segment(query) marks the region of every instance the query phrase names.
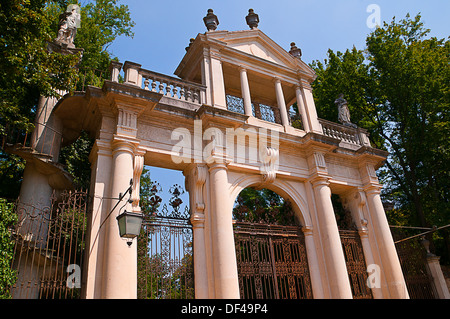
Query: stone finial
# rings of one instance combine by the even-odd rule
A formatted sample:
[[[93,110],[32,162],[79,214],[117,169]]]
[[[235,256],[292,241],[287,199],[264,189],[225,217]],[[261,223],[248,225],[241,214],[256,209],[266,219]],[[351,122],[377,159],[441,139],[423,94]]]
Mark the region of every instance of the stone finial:
[[[195,40],[194,38],[190,38],[190,40],[189,45],[185,48],[186,52],[189,50]]]
[[[246,17],[246,22],[250,29],[258,28],[259,18],[258,14],[255,14],[253,9],[249,9],[248,14]]]
[[[300,59],[302,55],[302,53],[301,49],[296,46],[294,42],[291,42],[291,47],[289,53],[294,57],[296,57]]]
[[[212,31],[216,30],[218,25],[219,25],[219,21],[217,17],[213,12],[213,9],[208,9],[207,14],[203,19],[205,25],[208,31]]]

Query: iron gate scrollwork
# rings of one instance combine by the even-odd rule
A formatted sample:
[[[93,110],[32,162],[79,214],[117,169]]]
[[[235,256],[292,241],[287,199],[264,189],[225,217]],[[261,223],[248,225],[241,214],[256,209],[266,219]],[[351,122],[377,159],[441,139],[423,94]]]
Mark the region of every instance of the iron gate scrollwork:
[[[312,293],[308,266],[303,234],[299,226],[286,226],[256,223],[236,222],[234,226],[236,253],[238,268],[240,292],[242,299],[312,299]]]
[[[367,284],[368,275],[361,242],[358,232],[353,230],[340,230],[339,233],[346,263],[347,270],[352,291],[353,299],[372,299],[372,293]]]
[[[140,235],[138,239],[138,299],[194,299],[193,254],[192,227],[190,223],[190,214],[187,205],[183,210],[181,206],[182,202],[180,195],[184,192],[179,185],[174,185],[170,190],[172,197],[169,202],[170,209],[164,204],[161,209],[155,209],[161,201],[160,197],[156,195],[156,189],[149,202],[153,207],[145,217]]]
[[[414,238],[409,240],[396,243],[396,248],[399,259],[410,298],[413,299],[437,299],[437,293],[432,278],[427,269],[427,261],[426,257],[427,253],[425,248],[421,242],[421,238]],[[396,241],[408,237],[407,232],[397,229],[391,229],[393,237]]]
[[[85,237],[87,222],[87,213],[89,201],[88,193],[85,189],[78,191],[64,191],[60,194],[53,192],[52,197],[44,200],[48,204],[29,205],[18,199],[16,207],[16,212],[18,216],[18,223],[12,231],[12,237],[15,243],[14,257],[11,267],[17,272],[17,280],[11,288],[11,294],[14,299],[72,299],[81,297],[82,280],[81,275],[85,246]]]

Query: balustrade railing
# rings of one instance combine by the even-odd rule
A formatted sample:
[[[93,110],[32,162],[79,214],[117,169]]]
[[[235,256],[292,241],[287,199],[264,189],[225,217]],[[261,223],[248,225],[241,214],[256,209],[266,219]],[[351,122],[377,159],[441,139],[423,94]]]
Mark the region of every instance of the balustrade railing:
[[[361,128],[355,128],[328,121],[323,119],[319,119],[319,123],[321,124],[322,128],[323,134],[330,137],[338,139],[347,143],[361,146],[365,145],[370,146],[370,143],[368,138],[368,134],[366,130]]]
[[[186,81],[173,77],[161,74],[148,70],[140,69],[140,74],[144,80],[143,82],[145,90],[150,90],[162,94],[166,97],[199,104],[205,103],[206,87],[193,82]]]
[[[123,83],[134,85],[144,89],[162,94],[166,97],[197,104],[202,104],[206,103],[206,86],[197,83],[184,80],[174,77],[162,74],[141,68],[140,64],[127,61],[123,64],[116,61],[111,61],[110,70],[111,81],[115,82],[119,82],[119,73],[123,66],[125,82]]]

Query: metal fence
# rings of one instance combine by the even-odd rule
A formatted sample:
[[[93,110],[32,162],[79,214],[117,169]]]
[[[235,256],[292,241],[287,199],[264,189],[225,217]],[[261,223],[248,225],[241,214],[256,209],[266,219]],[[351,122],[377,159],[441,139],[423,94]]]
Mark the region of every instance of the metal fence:
[[[182,209],[180,196],[183,191],[177,184],[170,191],[172,197],[169,203],[170,208],[164,204],[161,209],[150,209],[151,213],[146,216],[142,227],[141,234],[138,239],[138,299],[194,299],[194,284],[192,234],[192,227],[190,223],[190,213],[187,206]],[[154,199],[159,197],[153,194],[153,198],[147,203],[159,203]]]
[[[88,202],[88,193],[84,190],[79,191],[65,191],[60,194],[53,192],[52,196],[32,205],[26,203],[18,199],[16,206],[16,211],[18,218],[17,226],[11,231],[15,244],[13,260],[11,266],[16,273],[17,279],[15,283],[11,288],[11,294],[14,299],[68,299],[79,298],[81,294],[81,273],[85,243]]]

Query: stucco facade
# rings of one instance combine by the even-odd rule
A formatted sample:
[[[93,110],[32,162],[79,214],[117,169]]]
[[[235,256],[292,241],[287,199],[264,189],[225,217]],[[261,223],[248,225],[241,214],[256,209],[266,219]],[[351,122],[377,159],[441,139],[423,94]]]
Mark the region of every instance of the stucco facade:
[[[192,42],[175,72],[176,78],[143,69],[138,63],[111,63],[111,77],[101,88],[91,87],[52,104],[51,115],[66,144],[76,139],[81,130],[88,131],[96,141],[90,155],[92,174],[91,180],[92,214],[89,218],[84,293],[84,298],[137,298],[137,244],[128,245],[120,236],[116,219],[118,208],[111,212],[116,198],[128,188],[131,178],[134,184],[132,202],[126,204],[127,211],[139,211],[139,180],[144,164],[183,171],[190,197],[191,222],[193,227],[195,298],[240,298],[232,215],[233,204],[241,190],[247,187],[268,188],[290,200],[304,234],[313,298],[353,298],[330,194],[338,194],[351,213],[361,239],[366,265],[378,265],[379,284],[372,288],[373,298],[409,298],[399,261],[380,196],[381,186],[375,173],[387,156],[386,152],[372,148],[365,129],[348,127],[318,118],[311,85],[315,78],[314,71],[296,55],[291,54],[255,27],[246,31],[228,31],[210,30],[197,36]],[[252,108],[253,101],[278,108],[281,123],[272,123],[255,117]],[[227,95],[242,97],[244,108],[243,115],[227,109]],[[304,129],[292,128],[289,117],[289,107],[296,102]],[[36,174],[30,184],[43,183]],[[119,84],[120,71],[124,76],[125,82]]]

